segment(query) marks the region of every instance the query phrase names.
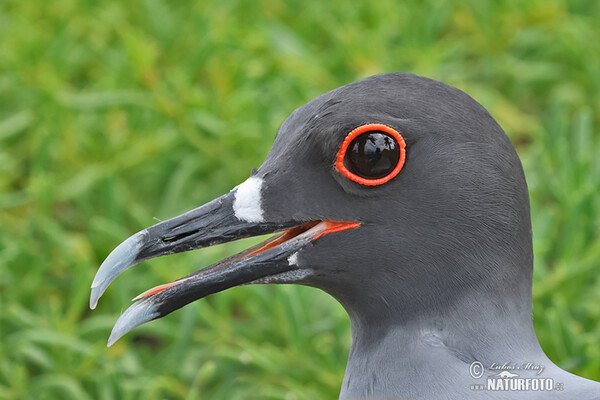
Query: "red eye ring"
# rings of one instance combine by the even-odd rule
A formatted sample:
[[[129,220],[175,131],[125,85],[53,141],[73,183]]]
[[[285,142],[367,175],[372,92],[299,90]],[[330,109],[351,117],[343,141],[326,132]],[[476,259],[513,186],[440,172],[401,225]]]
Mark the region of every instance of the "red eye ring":
[[[401,134],[396,130],[384,124],[367,124],[358,127],[349,132],[342,144],[337,154],[335,167],[339,171],[346,177],[351,180],[360,184],[370,186],[375,186],[383,184],[395,177],[400,171],[404,164],[406,156],[406,144]],[[383,177],[375,179],[369,179],[358,176],[346,168],[344,161],[348,147],[353,140],[360,135],[370,131],[381,131],[390,135],[397,141],[400,151],[399,159],[395,167],[390,173]]]

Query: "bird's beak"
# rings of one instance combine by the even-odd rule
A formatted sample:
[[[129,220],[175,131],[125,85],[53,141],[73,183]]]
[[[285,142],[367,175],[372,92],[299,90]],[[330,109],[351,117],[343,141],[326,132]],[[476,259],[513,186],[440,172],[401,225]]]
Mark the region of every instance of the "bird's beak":
[[[158,286],[143,293],[135,298],[136,302],[121,315],[114,327],[108,342],[109,346],[136,326],[161,317],[193,301],[229,288],[279,274],[299,269],[296,253],[326,234],[360,226],[358,222],[337,222],[328,220],[273,222],[250,222],[237,217],[233,205],[235,198],[235,190],[198,208],[140,231],[123,242],[113,250],[99,268],[91,286],[90,308],[94,309],[99,299],[113,280],[125,270],[145,260],[164,255],[182,252],[227,242],[243,238],[277,232],[281,232],[260,244],[171,283]]]

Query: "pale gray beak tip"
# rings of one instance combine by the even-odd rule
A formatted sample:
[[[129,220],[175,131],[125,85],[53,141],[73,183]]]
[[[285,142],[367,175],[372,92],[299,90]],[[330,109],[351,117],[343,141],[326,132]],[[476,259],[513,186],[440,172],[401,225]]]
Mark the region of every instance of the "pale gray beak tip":
[[[135,234],[117,246],[109,255],[101,265],[97,272],[91,285],[90,308],[95,309],[99,299],[103,294],[107,288],[117,276],[130,267],[136,264],[135,260],[141,249],[146,235],[145,230]]]
[[[89,305],[90,309],[93,310],[96,308],[100,295],[99,295],[97,290],[96,288],[92,288],[90,296]]]
[[[156,318],[160,315],[157,309],[157,305],[146,299],[135,303],[131,306],[119,317],[112,330],[106,346],[109,347],[113,345],[117,340],[136,327],[140,325]]]

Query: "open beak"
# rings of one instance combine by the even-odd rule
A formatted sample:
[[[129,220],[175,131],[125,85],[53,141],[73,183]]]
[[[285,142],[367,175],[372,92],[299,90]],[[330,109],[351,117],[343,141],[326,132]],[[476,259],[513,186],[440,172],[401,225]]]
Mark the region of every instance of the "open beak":
[[[117,246],[100,266],[91,286],[90,308],[94,309],[99,299],[113,280],[125,270],[141,262],[155,257],[197,249],[248,237],[278,232],[275,236],[253,247],[171,283],[158,286],[139,295],[133,300],[138,300],[121,315],[114,327],[108,341],[108,347],[132,329],[146,322],[159,318],[196,300],[229,288],[300,269],[297,262],[297,252],[310,245],[323,235],[360,226],[359,222],[338,222],[329,220],[274,222],[250,222],[239,219],[234,213],[235,190],[198,208],[138,232]]]

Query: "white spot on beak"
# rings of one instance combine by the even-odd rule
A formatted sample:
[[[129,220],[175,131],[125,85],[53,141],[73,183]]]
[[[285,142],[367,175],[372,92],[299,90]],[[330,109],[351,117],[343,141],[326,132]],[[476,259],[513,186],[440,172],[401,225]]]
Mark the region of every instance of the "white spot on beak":
[[[290,266],[293,265],[298,265],[298,252],[296,252],[294,253],[288,257],[288,263]]]
[[[264,221],[263,215],[263,211],[261,207],[261,189],[263,182],[262,178],[254,177],[250,177],[237,187],[233,204],[234,211],[237,218],[249,222],[260,222]]]

